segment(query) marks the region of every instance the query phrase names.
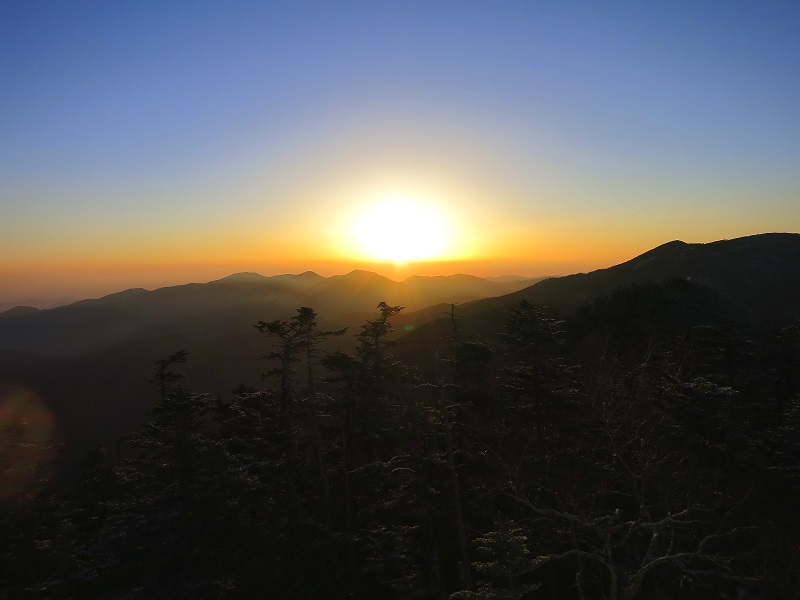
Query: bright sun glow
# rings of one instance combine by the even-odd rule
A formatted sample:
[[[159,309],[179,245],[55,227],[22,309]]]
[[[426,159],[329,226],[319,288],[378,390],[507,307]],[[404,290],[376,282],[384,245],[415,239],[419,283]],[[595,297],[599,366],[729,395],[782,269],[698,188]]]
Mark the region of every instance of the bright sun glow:
[[[442,217],[432,206],[419,202],[401,199],[392,199],[380,202],[369,207],[355,219],[353,226],[353,234],[362,252],[374,260],[392,261],[397,263],[443,257],[448,246],[448,230]]]

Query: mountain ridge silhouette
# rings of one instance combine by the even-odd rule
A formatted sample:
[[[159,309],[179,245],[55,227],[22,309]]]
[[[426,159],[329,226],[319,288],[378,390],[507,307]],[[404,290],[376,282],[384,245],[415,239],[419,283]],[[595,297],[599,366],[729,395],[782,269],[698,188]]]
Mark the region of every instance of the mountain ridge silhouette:
[[[301,305],[317,310],[321,329],[351,327],[347,335],[334,339],[332,348],[351,352],[359,325],[376,317],[378,301],[408,307],[393,320],[397,338],[414,335],[417,344],[433,344],[451,332],[446,314],[453,303],[461,321],[495,339],[509,313],[522,299],[569,312],[615,290],[642,283],[684,278],[711,289],[731,308],[731,314],[759,329],[798,322],[800,307],[800,234],[765,234],[705,244],[690,244],[673,240],[618,265],[588,273],[545,279],[528,286],[518,280],[509,284],[514,291],[503,293],[503,286],[473,276],[411,277],[400,283],[366,271],[326,278],[309,271],[298,275],[268,277],[238,274],[205,284],[194,283],[148,291],[136,288],[47,310],[23,311],[0,318],[0,383],[17,382],[40,394],[56,419],[63,443],[77,453],[98,441],[109,440],[136,428],[158,396],[150,382],[153,362],[183,348],[190,353],[185,372],[191,388],[225,395],[238,384],[259,387],[264,366],[257,359],[270,351],[272,342],[259,335],[252,326],[259,320],[289,319]],[[474,298],[481,290],[494,297]]]
[[[766,233],[706,243],[690,243],[674,240],[658,246],[620,264],[586,273],[548,278],[502,297],[478,300],[460,307],[464,314],[476,314],[514,305],[523,299],[533,304],[557,306],[565,310],[571,310],[622,287],[649,282],[657,283],[673,279],[685,279],[716,291],[730,304],[734,314],[744,322],[757,327],[769,327],[800,319],[800,233]]]

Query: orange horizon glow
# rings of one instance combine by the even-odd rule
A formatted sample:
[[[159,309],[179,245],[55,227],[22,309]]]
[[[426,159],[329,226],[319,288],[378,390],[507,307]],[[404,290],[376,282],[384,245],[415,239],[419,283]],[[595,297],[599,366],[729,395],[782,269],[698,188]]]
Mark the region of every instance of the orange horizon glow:
[[[527,260],[523,257],[473,258],[447,260],[435,259],[400,262],[361,259],[319,258],[312,260],[282,256],[268,262],[262,259],[236,260],[211,257],[206,261],[198,260],[173,262],[159,261],[118,261],[94,260],[81,262],[59,261],[30,261],[12,268],[0,266],[0,277],[5,282],[0,303],[13,303],[27,299],[71,298],[76,299],[95,298],[132,288],[154,289],[189,283],[203,283],[219,279],[238,272],[255,272],[267,277],[284,274],[297,274],[310,270],[324,277],[346,274],[355,270],[371,271],[395,281],[401,281],[411,276],[447,276],[457,274],[467,274],[483,277],[514,275],[529,277],[559,276],[607,267],[622,261],[613,259],[589,261],[543,253],[538,261]],[[624,261],[633,256],[624,256]]]
[[[445,186],[401,189],[384,185],[392,194],[379,194],[375,185],[358,195],[351,187],[332,194],[328,201],[318,201],[318,212],[296,210],[276,221],[235,219],[233,225],[221,222],[216,232],[177,227],[152,233],[145,246],[134,234],[120,227],[115,236],[105,231],[95,237],[87,234],[79,244],[68,244],[55,234],[35,249],[0,258],[0,305],[6,308],[30,300],[93,298],[136,287],[148,289],[220,279],[236,272],[255,272],[265,276],[312,271],[327,277],[359,269],[375,272],[398,282],[412,275],[441,276],[465,273],[483,277],[511,275],[530,277],[560,276],[614,266],[668,241],[706,242],[770,231],[769,226],[753,232],[752,223],[733,228],[698,220],[692,228],[671,227],[670,221],[655,221],[637,228],[623,216],[601,227],[593,217],[561,219],[544,216],[537,220],[491,210],[458,188],[448,194]],[[419,257],[409,253],[401,261],[385,256],[365,256],[353,235],[353,224],[376,199],[401,196],[411,201],[430,202],[433,211],[440,216],[449,238],[440,256]],[[414,227],[413,219],[404,226]]]
[[[270,275],[311,270],[327,276],[364,268],[396,279],[412,275],[563,275],[614,266],[668,241],[704,242],[800,228],[797,131],[800,115],[793,102],[797,38],[793,20],[770,10],[733,10],[724,24],[714,10],[647,8],[636,10],[589,7],[583,18],[567,17],[560,5],[448,6],[421,8],[376,3],[311,12],[293,3],[200,11],[176,5],[151,20],[126,2],[113,9],[58,3],[64,18],[43,19],[35,5],[19,3],[7,14],[6,67],[21,75],[6,90],[0,176],[0,307],[29,298],[94,297],[134,287],[151,288],[211,280],[246,271]],[[425,207],[429,214],[396,207],[369,219],[373,206],[392,200]],[[686,45],[670,45],[663,23],[685,23]],[[86,38],[83,22],[96,24],[97,37]],[[609,27],[598,32],[597,18]]]

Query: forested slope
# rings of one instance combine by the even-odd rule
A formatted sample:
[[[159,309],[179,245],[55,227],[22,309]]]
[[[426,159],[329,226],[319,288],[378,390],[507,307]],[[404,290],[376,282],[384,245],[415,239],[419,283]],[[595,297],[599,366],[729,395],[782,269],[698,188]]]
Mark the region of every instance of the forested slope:
[[[0,585],[7,597],[103,598],[616,598],[792,598],[798,596],[798,465],[800,461],[800,330],[795,322],[757,333],[739,326],[723,295],[683,279],[620,288],[565,318],[524,301],[505,313],[505,322],[492,336],[475,337],[457,306],[434,327],[416,327],[404,338],[392,338],[393,323],[403,320],[401,307],[383,303],[363,325],[344,333],[321,325],[315,311],[301,307],[290,318],[257,323],[264,356],[265,385],[215,397],[195,389],[184,373],[193,357],[177,350],[157,361],[149,377],[158,401],[147,423],[112,446],[99,446],[87,456],[77,480],[57,487],[35,480],[35,465],[23,466],[33,440],[21,422],[4,439],[2,546],[6,568]],[[323,342],[354,335],[354,352],[322,351]]]

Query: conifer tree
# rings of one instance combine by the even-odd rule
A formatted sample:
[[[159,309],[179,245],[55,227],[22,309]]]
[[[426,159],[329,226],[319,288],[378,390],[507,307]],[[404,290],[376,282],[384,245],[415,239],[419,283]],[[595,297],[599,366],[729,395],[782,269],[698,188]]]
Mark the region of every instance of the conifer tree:
[[[475,540],[475,552],[479,560],[472,565],[481,577],[476,591],[464,590],[450,595],[451,600],[519,600],[539,587],[538,583],[524,583],[522,579],[536,569],[541,560],[533,557],[526,544],[527,538],[521,528],[517,527],[509,520],[501,520],[494,531],[487,532]]]

